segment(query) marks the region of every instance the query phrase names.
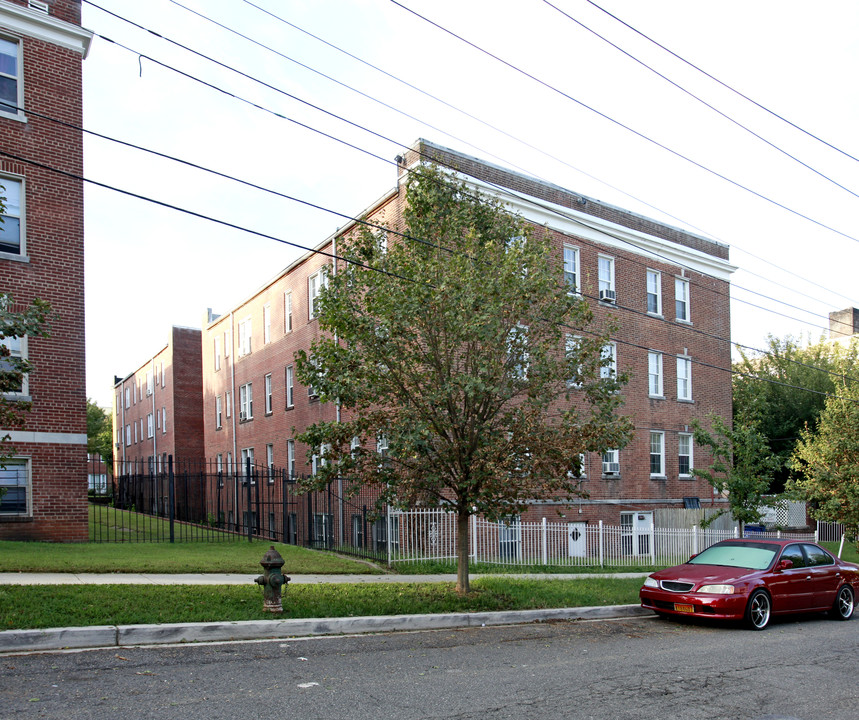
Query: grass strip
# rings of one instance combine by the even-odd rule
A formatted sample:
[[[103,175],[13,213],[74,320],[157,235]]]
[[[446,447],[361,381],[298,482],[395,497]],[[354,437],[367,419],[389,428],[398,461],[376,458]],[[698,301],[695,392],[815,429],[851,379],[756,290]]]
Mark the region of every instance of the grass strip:
[[[181,586],[125,585],[0,586],[0,630],[105,625],[216,622],[286,618],[322,618],[432,613],[494,611],[627,604],[637,603],[641,580],[593,578],[574,580],[535,580],[488,577],[474,580],[471,594],[459,598],[452,583],[338,584],[295,585],[289,587],[284,597],[284,614],[278,617],[262,611],[262,589],[256,586]]]
[[[135,573],[252,573],[261,572],[260,561],[272,543],[285,560],[284,571],[288,574],[371,574],[381,572],[368,564],[328,553],[285,544],[260,541],[245,541],[226,542],[142,543],[95,543],[61,544],[55,543],[0,541],[0,572]]]

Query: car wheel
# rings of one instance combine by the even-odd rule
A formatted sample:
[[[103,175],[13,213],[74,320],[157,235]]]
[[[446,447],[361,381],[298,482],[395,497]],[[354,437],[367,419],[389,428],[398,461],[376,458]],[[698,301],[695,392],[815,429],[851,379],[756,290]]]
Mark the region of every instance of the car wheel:
[[[854,608],[854,594],[851,587],[845,585],[840,588],[836,597],[831,614],[837,619],[842,620],[849,620],[853,614]]]
[[[753,592],[749,599],[745,614],[745,620],[748,627],[754,630],[763,630],[769,623],[771,615],[771,601],[770,597],[764,590],[758,589]]]

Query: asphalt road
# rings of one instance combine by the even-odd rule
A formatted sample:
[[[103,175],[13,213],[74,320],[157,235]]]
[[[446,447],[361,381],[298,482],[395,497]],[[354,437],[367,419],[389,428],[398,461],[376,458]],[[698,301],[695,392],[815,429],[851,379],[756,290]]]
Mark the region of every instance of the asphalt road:
[[[99,720],[103,718],[216,719],[224,718],[343,719],[477,718],[537,720],[555,718],[634,720],[654,718],[755,720],[791,718],[802,720],[853,720],[859,716],[859,695],[856,689],[856,653],[859,646],[859,618],[847,623],[815,617],[800,621],[777,621],[763,632],[650,619],[546,624],[456,630],[208,645],[132,648],[0,657],[0,719],[23,717]]]

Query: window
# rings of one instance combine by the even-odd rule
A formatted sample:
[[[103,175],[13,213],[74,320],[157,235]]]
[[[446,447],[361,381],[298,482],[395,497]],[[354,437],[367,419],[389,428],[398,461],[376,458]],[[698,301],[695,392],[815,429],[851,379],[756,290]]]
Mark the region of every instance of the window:
[[[252,318],[249,317],[239,323],[239,356],[243,356],[251,353],[252,347]]]
[[[578,360],[581,344],[581,337],[567,334],[565,340],[565,357],[571,364],[569,378],[566,383],[570,387],[582,387],[581,376],[582,372],[581,365],[576,362]],[[571,363],[575,363],[574,367]]]
[[[216,430],[222,428],[222,404],[221,395],[215,397],[215,399]]]
[[[284,297],[284,332],[287,333],[291,332],[293,328],[292,315],[292,292],[285,292]]]
[[[0,177],[0,197],[4,198],[5,210],[3,214],[3,221],[0,225],[0,252],[16,255],[25,255],[25,249],[23,241],[22,224],[22,182],[6,177]],[[2,88],[3,76],[0,72],[0,88]],[[0,43],[5,42],[0,38]]]
[[[214,341],[214,367],[215,371],[220,370],[221,364],[221,359],[220,338],[215,336]]]
[[[30,473],[29,460],[24,458],[12,458],[5,460],[5,467],[0,467],[0,487],[5,491],[0,498],[0,515],[30,515]]]
[[[125,426],[126,445],[128,448],[131,444],[131,425],[129,424]]]
[[[154,386],[153,377],[151,373],[147,371],[145,375],[146,395],[147,397],[152,395],[154,391]]]
[[[665,477],[664,432],[658,431],[650,431],[650,474],[651,478],[658,477]]]
[[[691,386],[691,359],[687,357],[677,357],[677,400],[692,401]]]
[[[160,429],[161,421],[161,414],[160,412],[156,412],[155,416],[156,422],[156,429]]]
[[[616,298],[615,291],[615,266],[614,259],[606,256],[599,256],[598,261],[598,280],[599,300],[609,302],[614,302]]]
[[[578,457],[578,472],[575,467],[570,469],[567,476],[571,479],[586,479],[586,453],[580,453]]]
[[[265,395],[265,414],[272,414],[272,378],[271,374],[267,374],[264,379],[265,387],[264,385]]]
[[[267,303],[263,308],[263,344],[269,344],[271,341],[271,307]]]
[[[528,327],[517,324],[508,333],[507,347],[508,361],[511,377],[516,380],[525,380],[527,377],[529,358],[527,343]]]
[[[226,458],[226,467],[228,475],[233,473],[233,462],[232,453],[228,451]]]
[[[216,465],[217,479],[218,487],[224,487],[223,472],[223,456],[219,452],[216,456]]]
[[[274,444],[266,444],[266,456],[267,474],[267,478],[270,483],[274,482],[275,474],[274,462],[273,453]]]
[[[564,280],[567,285],[570,293],[577,293],[579,290],[579,249],[564,244],[563,251],[563,262]]]
[[[0,112],[18,115],[23,102],[19,71],[20,64],[19,55],[19,43],[0,38]]]
[[[649,314],[662,315],[661,298],[661,273],[657,271],[647,270],[646,277],[647,311]]]
[[[684,477],[691,476],[691,472],[693,468],[692,445],[692,435],[687,433],[680,433],[678,436],[678,458],[679,476]]]
[[[226,358],[230,357],[231,353],[231,335],[230,331],[224,331],[224,357]]]
[[[360,448],[360,437],[354,435],[350,443],[350,454],[352,458],[357,457],[358,452]]]
[[[126,386],[125,391],[125,407],[127,410],[130,406],[131,400],[130,392],[130,388]]]
[[[294,407],[294,371],[293,366],[288,366],[285,370],[286,405],[287,410]]]
[[[5,348],[5,351],[0,351],[0,368],[7,370],[12,370],[17,367],[21,361],[26,361],[27,357],[27,337],[20,338],[12,336],[10,337],[0,338],[0,347]],[[27,374],[23,374],[20,381],[15,386],[10,388],[5,394],[16,395],[27,395],[29,391]]]
[[[154,435],[154,417],[152,413],[147,413],[147,438],[152,438]]]
[[[662,353],[650,351],[648,354],[648,375],[649,395],[652,397],[663,397],[663,358]]]
[[[619,475],[620,471],[619,458],[619,450],[615,449],[605,451],[602,455],[602,469],[603,475]]]
[[[327,268],[322,268],[308,278],[308,295],[309,319],[313,319],[317,316],[319,311],[318,302],[321,291],[327,284]]]
[[[134,437],[134,443],[137,444],[138,442],[138,425],[136,421],[133,423]]]
[[[389,445],[387,435],[383,434],[379,434],[377,437],[377,441],[376,445],[377,451],[381,459],[381,465],[386,468],[389,464]]]
[[[689,281],[682,278],[675,278],[675,319],[681,321],[690,322],[689,296]]]
[[[162,406],[162,434],[166,434],[167,430],[167,418],[166,407]]]
[[[254,469],[254,448],[243,448],[241,451],[241,463],[240,474],[244,477],[248,477],[248,471],[250,468],[250,476],[253,477]]]
[[[164,365],[162,361],[160,364],[160,383],[162,388],[166,387],[165,386]]]
[[[296,477],[295,441],[290,438],[287,442],[287,471],[290,479]]]
[[[232,416],[232,398],[231,391],[227,391],[225,394],[225,414],[228,419]]]
[[[239,417],[240,421],[253,420],[252,391],[252,383],[247,383],[240,386],[240,413]]]
[[[616,376],[617,370],[617,356],[616,343],[611,342],[601,348],[601,358],[600,377],[604,379],[612,379]]]

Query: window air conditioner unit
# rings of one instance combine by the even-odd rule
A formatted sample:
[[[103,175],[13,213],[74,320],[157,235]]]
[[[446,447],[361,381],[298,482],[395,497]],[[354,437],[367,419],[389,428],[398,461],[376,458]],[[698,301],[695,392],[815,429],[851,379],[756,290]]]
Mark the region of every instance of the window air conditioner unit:
[[[603,474],[612,475],[619,474],[620,468],[620,464],[615,462],[603,462]]]
[[[612,303],[616,303],[616,291],[612,290],[599,290],[599,300],[603,302]]]
[[[308,386],[308,395],[309,399],[318,399],[319,397],[318,393],[312,386]]]
[[[244,411],[240,411],[239,416],[240,423],[241,422],[243,422],[247,420],[247,413]]]

